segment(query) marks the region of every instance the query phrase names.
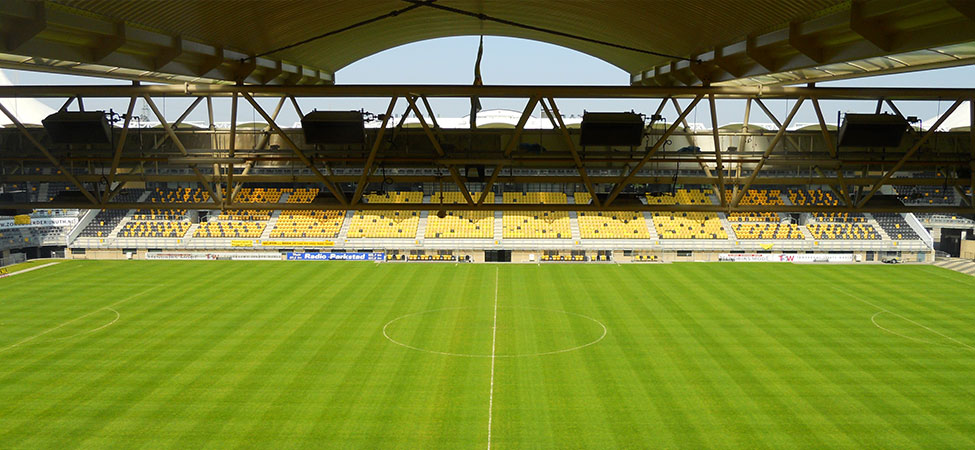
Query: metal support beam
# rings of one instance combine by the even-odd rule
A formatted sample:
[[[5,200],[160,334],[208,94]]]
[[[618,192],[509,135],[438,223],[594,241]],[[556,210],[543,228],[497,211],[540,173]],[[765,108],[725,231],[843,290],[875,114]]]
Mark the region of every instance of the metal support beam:
[[[275,86],[198,84],[156,85],[144,84],[139,86],[113,85],[34,85],[0,86],[0,98],[28,97],[41,98],[78,96],[90,98],[125,98],[133,96],[207,96],[230,97],[234,92],[263,97],[278,97],[282,95],[317,98],[387,98],[411,95],[432,98],[463,98],[472,96],[504,98],[524,98],[539,97],[600,99],[605,98],[659,99],[665,97],[690,98],[713,93],[718,99],[744,99],[750,97],[760,97],[764,99],[794,99],[800,97],[815,97],[821,100],[875,100],[879,98],[894,100],[967,100],[973,96],[973,89],[955,88],[900,88],[777,86],[752,87],[746,86],[711,86],[663,87],[641,86],[511,86],[491,85],[479,86],[457,85],[304,85]]]
[[[136,97],[131,97],[129,103],[125,116],[123,125],[113,156],[111,167],[107,179],[107,183],[102,198],[102,203],[107,203],[109,199],[117,173],[121,156],[127,137],[136,101]]]
[[[35,139],[18,119],[4,106],[0,102],[0,109],[11,121],[34,147],[39,151],[60,171],[62,175],[78,188],[82,194],[94,204],[99,203],[95,196],[77,179],[73,173],[61,165],[61,163],[39,142]]]
[[[885,182],[891,178],[920,148],[935,132],[938,127],[962,104],[963,100],[960,99],[955,101],[949,109],[943,114],[937,120],[929,129],[891,169],[887,171],[878,183],[874,184],[869,192],[860,200],[856,207],[862,208],[879,190]]]
[[[436,153],[441,157],[445,157],[446,155],[435,134],[430,128],[416,104],[416,96],[406,96],[409,106],[417,118],[421,126],[431,143]],[[465,200],[470,204],[476,204],[464,182],[461,178],[458,170],[452,165],[446,165],[452,179],[464,196]]]
[[[241,94],[262,117],[282,140],[295,154],[323,183],[342,205],[347,207],[349,203],[344,194],[331,180],[328,176],[324,175],[307,157],[304,153],[264,110],[254,99],[248,92],[242,92]]]
[[[724,174],[724,168],[722,158],[719,131],[716,110],[715,99],[713,94],[709,94],[709,103],[715,154],[716,162],[716,166],[720,204],[724,206],[728,205],[725,191]]]
[[[596,189],[590,179],[574,143],[555,103],[554,98],[549,98],[548,102],[551,107],[551,112],[543,100],[541,103],[542,108],[549,117],[557,123],[567,147],[572,155],[575,165],[581,177],[586,188],[590,194],[593,204],[599,206],[601,203],[597,195]]]
[[[153,112],[163,127],[165,131],[179,151],[183,156],[187,156],[188,153],[170,125],[149,95],[143,95],[143,99]],[[199,170],[196,165],[190,165],[191,169],[197,177],[199,181],[209,193],[212,201],[222,203],[222,197],[215,192],[212,185],[207,181]]]
[[[738,154],[742,152],[746,141],[746,137],[744,134],[748,132],[750,118],[751,106],[753,99],[749,97],[746,101],[745,109],[742,127],[741,131],[742,135],[739,136],[737,150]],[[735,165],[735,176],[740,178],[743,163],[739,162]],[[740,186],[736,183],[734,186],[732,196],[737,195]]]
[[[733,208],[738,207],[739,203],[749,188],[754,182],[762,168],[764,166],[772,152],[784,135],[786,130],[806,97],[800,97],[797,101],[774,137],[763,154],[760,160],[752,170],[751,174],[742,188],[734,198],[730,206]],[[763,109],[764,107],[758,98],[756,101]]]
[[[719,202],[724,202],[724,200],[720,200],[723,196],[717,179],[713,179],[713,173],[704,161],[697,157],[695,157],[696,161],[705,175],[712,179],[712,189],[716,197],[719,198]],[[671,98],[670,100],[678,114],[680,114],[682,110],[676,98]],[[691,145],[699,147],[696,136],[691,135],[687,137]],[[680,122],[686,129],[691,128],[685,116]]]
[[[633,211],[716,212],[780,212],[784,213],[821,212],[933,212],[971,214],[971,208],[951,205],[939,205],[928,207],[922,207],[901,205],[858,208],[840,206],[808,205],[743,205],[730,210],[719,205],[710,204],[677,205],[655,204],[624,204],[609,208],[605,205],[599,207],[593,204],[586,205],[572,204],[519,204],[503,203],[491,204],[486,208],[474,204],[456,203],[432,204],[428,203],[363,203],[356,208],[363,210],[410,210],[414,211],[435,210],[452,210],[456,211],[485,209],[499,211],[603,211],[610,210]],[[170,203],[119,202],[100,205],[105,209],[142,209],[147,208],[204,210],[213,208],[213,203]],[[0,209],[58,208],[92,208],[91,204],[76,201],[72,202],[59,201],[42,203],[16,203],[0,202]],[[272,206],[276,209],[292,211],[312,208],[323,209],[345,209],[339,204],[279,203]],[[225,205],[227,209],[244,210],[268,210],[269,203],[234,203]]]
[[[521,115],[513,133],[505,147],[503,153],[504,158],[508,158],[514,149],[519,143],[521,135],[529,119],[540,99],[537,97],[530,97]],[[488,194],[498,178],[504,166],[504,162],[496,164],[477,201],[478,206],[483,204]]]
[[[688,114],[702,99],[704,95],[697,95],[694,99],[665,132],[638,163],[630,171],[626,176],[622,177],[612,190],[605,203],[604,206],[609,206],[625,187],[653,156],[666,141],[671,134],[675,131],[680,122],[684,120]]]
[[[178,127],[185,119],[199,104],[205,97],[197,97],[182,114],[178,117],[176,121],[171,124],[174,129]],[[170,136],[167,134],[160,140],[154,144],[152,150],[156,150],[160,148],[166,141]]]
[[[375,158],[383,142],[384,135],[388,124],[393,112],[398,99],[397,97],[393,97],[390,101],[386,112],[383,117],[381,125],[377,133],[369,154],[363,168],[362,174],[356,184],[356,189],[351,201],[351,205],[354,206],[358,204],[365,189],[368,184],[368,178],[372,171]]]

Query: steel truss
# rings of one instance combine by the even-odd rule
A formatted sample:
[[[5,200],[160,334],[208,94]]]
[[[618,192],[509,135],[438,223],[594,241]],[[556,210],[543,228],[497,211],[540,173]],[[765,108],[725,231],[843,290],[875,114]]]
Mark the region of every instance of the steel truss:
[[[333,199],[312,207],[356,209],[613,210],[835,212],[918,211],[972,213],[975,209],[966,189],[975,190],[975,179],[959,168],[975,171],[975,125],[964,139],[950,132],[950,145],[931,146],[935,131],[952,112],[975,97],[975,90],[910,88],[728,87],[455,86],[433,85],[322,86],[180,85],[134,85],[128,86],[0,86],[0,97],[66,97],[62,111],[74,104],[83,111],[83,98],[115,98],[128,100],[126,117],[109,152],[70,152],[44,144],[44,134],[21,123],[13,112],[0,105],[0,111],[16,125],[19,147],[10,138],[0,156],[1,183],[67,181],[86,199],[36,203],[0,203],[0,208],[82,208],[267,209],[267,204],[237,203],[236,197],[244,183],[312,183],[325,187]],[[819,104],[823,100],[870,100],[903,117],[895,101],[952,101],[950,109],[925,131],[913,130],[902,149],[839,150]],[[621,152],[609,149],[579,150],[577,131],[567,127],[558,109],[557,100],[578,98],[659,100],[658,115],[671,105],[678,117],[664,126],[651,122],[645,148]],[[370,141],[359,150],[328,151],[304,144],[297,130],[285,130],[275,120],[287,102],[301,115],[300,99],[331,97],[389,98],[379,129],[370,130]],[[429,99],[476,97],[526,98],[525,108],[513,130],[446,130],[438,124]],[[450,205],[366,204],[362,199],[370,184],[386,181],[375,173],[379,167],[436,169],[434,174],[396,174],[399,183],[442,183],[446,177],[464,197],[465,203]],[[485,204],[486,195],[499,183],[572,183],[592,194],[592,205]],[[844,204],[836,206],[752,206],[740,204],[749,188],[762,185],[821,185],[833,190]],[[673,184],[710,185],[720,200],[718,205],[655,206],[617,201],[624,192],[641,193],[634,185]],[[211,194],[209,203],[116,203],[110,202],[127,183],[162,182],[196,183]],[[873,201],[884,186],[951,186],[962,200],[962,205],[909,206]],[[697,107],[706,109],[712,123],[718,123],[716,102],[728,99],[746,99],[742,130],[713,129],[704,133],[688,130],[687,118]],[[161,125],[162,131],[139,130],[155,137],[151,148],[136,148],[129,137],[135,99],[143,99]],[[531,139],[543,140],[550,151],[538,156],[516,151],[526,139],[525,126],[539,107],[554,129],[545,131],[533,130]],[[394,147],[402,139],[418,139],[403,126],[409,116],[415,117],[429,150],[428,155],[406,154]],[[268,125],[258,133],[235,129],[239,101],[249,103]],[[163,96],[193,98],[191,105],[170,123],[152,99]],[[496,145],[460,152],[445,143],[461,134],[496,137]],[[217,130],[213,118],[213,98],[231,97],[231,130]],[[819,129],[801,132],[787,131],[801,107],[810,105],[815,110]],[[205,100],[211,125],[207,130],[179,129],[188,115]],[[777,126],[773,133],[749,129],[754,104]],[[710,150],[690,155],[664,150],[671,139],[679,138]],[[493,169],[485,180],[470,180],[459,169],[467,164],[483,164]],[[792,108],[781,121],[765,103],[771,99],[793,100]],[[287,163],[298,164],[304,173],[281,175],[261,170]],[[938,177],[908,178],[895,175],[936,169],[949,173]],[[275,97],[278,104],[270,114],[255,100],[259,97]],[[680,163],[690,164],[700,175],[677,171]],[[754,150],[743,150],[743,144],[753,139],[763,144]],[[407,104],[397,124],[392,118],[397,105]],[[277,209],[307,209],[310,205],[281,205]],[[514,169],[536,170],[536,174],[513,174]],[[25,169],[48,166],[54,174]],[[242,148],[242,140],[249,136],[254,145]],[[210,142],[200,145],[198,134],[205,134]],[[572,171],[549,176],[546,170]]]

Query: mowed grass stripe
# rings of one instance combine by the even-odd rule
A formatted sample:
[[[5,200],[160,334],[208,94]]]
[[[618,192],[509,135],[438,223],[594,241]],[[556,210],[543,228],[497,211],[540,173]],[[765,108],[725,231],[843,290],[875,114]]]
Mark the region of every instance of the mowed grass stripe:
[[[893,398],[900,400],[895,403],[888,403],[891,409],[884,411],[899,423],[904,422],[900,427],[905,435],[914,436],[914,429],[921,427],[931,430],[929,440],[918,444],[928,445],[932,441],[943,441],[945,445],[961,440],[975,446],[975,429],[971,422],[960,421],[950,412],[956,407],[961,407],[961,403],[954,400],[958,397],[946,391],[944,395],[931,396],[931,387],[957,389],[967,403],[975,400],[972,392],[975,385],[970,376],[963,376],[966,372],[970,374],[975,365],[971,363],[973,354],[965,348],[957,346],[953,348],[934,345],[917,344],[897,336],[883,333],[883,337],[890,345],[879,346],[878,352],[883,353],[885,357],[865,358],[864,371],[878,381],[878,384],[887,389],[873,394],[873,401],[878,402]],[[955,372],[944,370],[945,365],[960,361],[968,369]],[[894,294],[886,293],[873,300],[891,299]],[[942,366],[941,370],[929,370],[932,363]],[[863,327],[875,334],[881,330],[870,330],[873,324],[865,320],[871,325]],[[937,315],[931,315],[928,319],[937,320]]]
[[[757,312],[750,304],[749,293],[738,293],[728,274],[722,271],[708,271],[707,267],[690,266],[675,275],[680,284],[686,286],[691,296],[702,300],[713,313],[707,318],[685,320],[695,325],[694,334],[716,367],[709,371],[721,374],[721,379],[715,380],[716,387],[723,392],[735,412],[722,414],[739,418],[738,422],[731,425],[744,442],[757,441],[774,448],[786,446],[793,447],[809,439],[805,436],[812,431],[796,415],[793,407],[780,399],[792,397],[795,392],[780,390],[791,383],[784,382],[755,355],[753,349],[772,349],[778,344],[759,328],[750,326],[747,317]],[[727,287],[719,291],[710,291],[693,280],[712,276]],[[774,298],[760,298],[762,302],[776,301]],[[692,318],[691,307],[684,310]],[[814,440],[806,443],[820,444]]]
[[[868,319],[873,312],[870,306],[838,296],[826,289],[822,304],[832,307],[832,320],[826,322],[809,319],[805,322],[816,325],[800,327],[796,330],[817,342],[818,352],[812,354],[815,363],[829,363],[828,370],[834,384],[845,389],[845,399],[857,401],[853,410],[840,417],[849,422],[851,428],[848,433],[861,439],[864,445],[903,446],[923,445],[914,432],[922,424],[918,422],[918,416],[924,414],[903,397],[896,384],[886,380],[902,369],[898,364],[891,364],[897,359],[892,347],[872,345],[878,338],[877,330],[873,329]],[[877,435],[867,438],[866,428],[884,430]],[[928,443],[941,441],[939,436],[933,435],[926,438]],[[827,286],[834,281],[827,277],[821,281]]]
[[[15,446],[19,439],[27,439],[24,444],[30,446],[60,446],[86,435],[90,430],[89,421],[101,421],[124,408],[128,399],[143,392],[146,385],[155,382],[156,377],[138,375],[157,371],[159,367],[147,368],[145,360],[159,357],[164,349],[163,340],[156,340],[155,345],[150,345],[155,334],[165,331],[168,336],[182,338],[185,334],[180,327],[174,326],[164,330],[143,330],[138,339],[141,344],[136,351],[131,345],[108,349],[100,343],[105,335],[93,339],[71,340],[50,344],[45,347],[55,351],[36,360],[32,366],[21,368],[22,373],[52,373],[46,366],[53,361],[65,362],[67,367],[54,368],[63,377],[65,373],[75,373],[81,376],[63,378],[55,383],[60,389],[48,392],[40,391],[38,397],[24,404],[33,409],[33,415],[50,418],[49,422],[41,424],[27,415],[20,416],[24,421],[10,428],[16,434],[11,441]],[[202,315],[194,314],[200,310],[200,302],[186,302],[182,307],[171,303],[165,310],[170,317],[182,316],[202,319]],[[176,292],[189,292],[193,287],[191,283],[180,287],[174,287]],[[147,301],[144,305],[156,305],[158,298]],[[52,427],[57,433],[41,431]],[[186,326],[193,324],[194,320],[186,320]],[[92,272],[90,276],[100,276]]]
[[[441,308],[454,308],[396,323],[395,336],[420,348],[490,352],[495,265],[253,262],[70,262],[0,281],[0,348],[93,311],[97,312],[0,355],[0,447],[227,447],[231,446],[484,448],[491,358],[455,357],[415,351],[390,343],[381,333],[383,325],[401,315]],[[559,311],[583,314],[606,324],[610,331],[600,344],[563,354],[496,359],[493,441],[496,447],[620,448],[783,447],[975,447],[975,354],[925,328],[975,346],[975,279],[928,266],[741,264],[604,265],[500,265],[498,353],[533,353],[590,340],[597,325]],[[120,321],[96,332],[74,335],[104,325],[115,316],[100,308],[156,285],[148,295],[119,304]],[[875,318],[880,324],[904,335],[931,340],[931,345],[885,332],[870,322],[880,307],[892,312]]]

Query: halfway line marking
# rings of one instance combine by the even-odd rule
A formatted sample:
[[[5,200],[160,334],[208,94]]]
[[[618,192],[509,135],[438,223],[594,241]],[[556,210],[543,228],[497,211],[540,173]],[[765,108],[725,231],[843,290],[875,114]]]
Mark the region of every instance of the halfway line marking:
[[[492,419],[493,411],[493,397],[494,383],[496,352],[495,353],[496,345],[497,315],[498,307],[498,290],[499,284],[498,280],[499,274],[499,268],[496,266],[496,277],[494,301],[494,314],[492,334],[491,372],[490,381],[489,406],[488,428],[487,447],[490,450],[491,446]]]

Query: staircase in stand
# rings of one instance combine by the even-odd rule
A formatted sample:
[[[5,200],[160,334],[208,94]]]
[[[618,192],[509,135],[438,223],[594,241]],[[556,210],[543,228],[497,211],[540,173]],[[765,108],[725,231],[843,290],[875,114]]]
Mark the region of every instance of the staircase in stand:
[[[337,237],[340,241],[344,241],[347,237],[348,231],[354,215],[356,211],[352,210],[348,210],[345,214],[340,230]]]
[[[416,239],[422,239],[424,236],[430,211],[424,210],[425,211],[420,211],[420,215],[417,227]]]
[[[494,239],[499,240],[503,238],[503,211],[494,211]]]

